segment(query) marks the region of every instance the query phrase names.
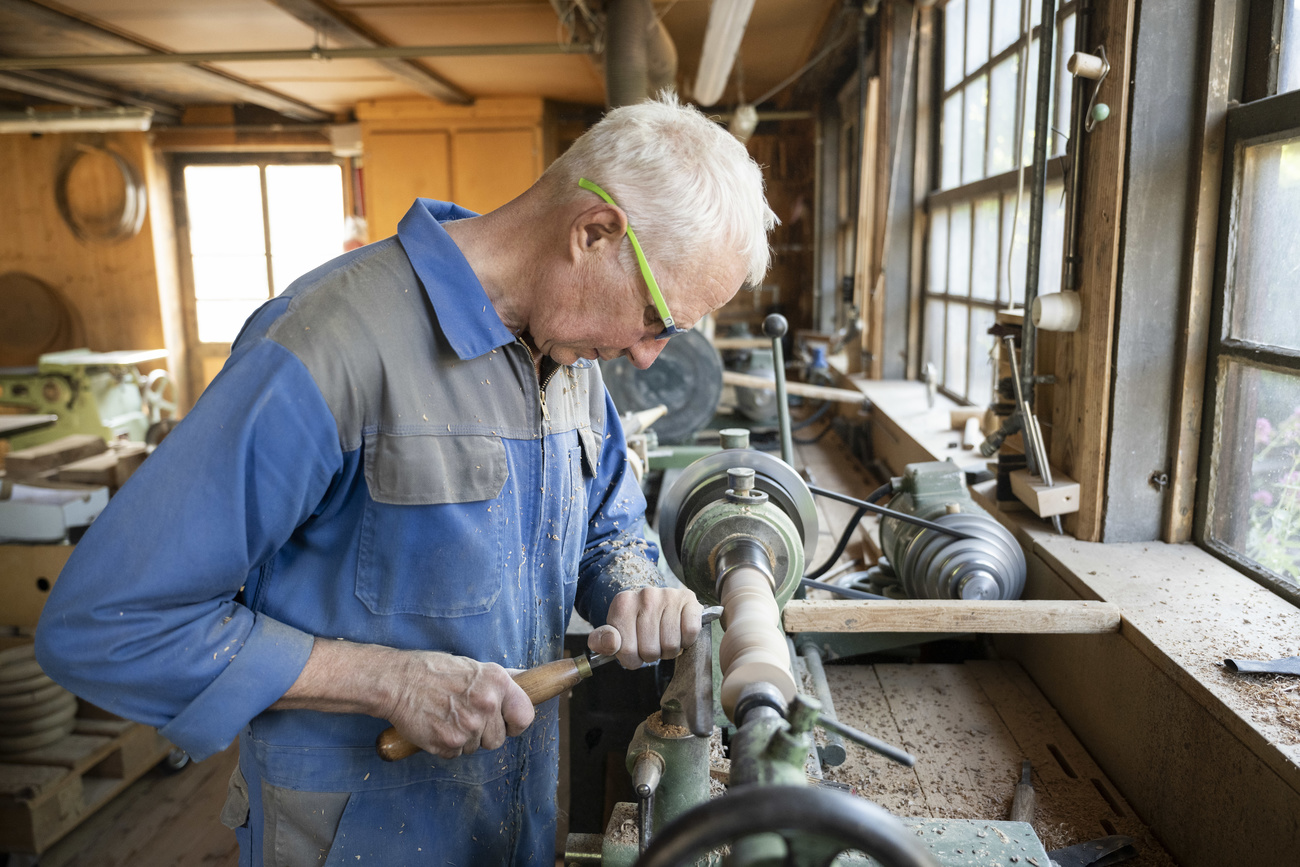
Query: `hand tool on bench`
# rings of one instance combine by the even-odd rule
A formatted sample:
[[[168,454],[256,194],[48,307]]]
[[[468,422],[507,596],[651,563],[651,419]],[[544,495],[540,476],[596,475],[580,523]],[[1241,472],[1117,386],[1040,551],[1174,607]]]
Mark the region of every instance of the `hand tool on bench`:
[[[1131,837],[1120,835],[1113,835],[1104,838],[1050,851],[1048,855],[1054,867],[1108,867],[1138,856],[1138,852]]]
[[[1022,774],[1020,780],[1015,789],[1011,806],[1009,819],[1013,821],[1032,823],[1035,809],[1035,793],[1032,785],[1031,774],[1031,762],[1026,758],[1022,765]]]
[[[525,691],[534,706],[538,705],[566,691],[591,675],[594,668],[614,659],[614,655],[592,654],[556,660],[512,675],[512,679]],[[380,734],[376,743],[376,749],[380,757],[386,761],[396,761],[422,751],[419,747],[402,736],[395,727],[390,727]]]

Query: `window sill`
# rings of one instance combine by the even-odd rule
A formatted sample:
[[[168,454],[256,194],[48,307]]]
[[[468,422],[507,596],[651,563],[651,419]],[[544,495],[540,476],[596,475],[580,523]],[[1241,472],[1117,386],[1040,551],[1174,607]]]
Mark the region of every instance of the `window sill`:
[[[1148,542],[1107,544],[1082,542],[1055,533],[1031,512],[1001,512],[992,498],[992,482],[975,487],[975,499],[1017,535],[1031,564],[1025,598],[1077,597],[1115,603],[1125,610],[1120,636],[1231,737],[1277,775],[1295,798],[1300,788],[1300,681],[1284,676],[1231,674],[1221,665],[1225,658],[1270,659],[1296,655],[1300,638],[1300,609],[1196,546]],[[852,381],[873,403],[873,435],[888,434],[894,440],[873,444],[895,473],[902,471],[889,457],[902,456],[908,461],[957,459],[960,464],[970,463],[972,452],[951,446],[959,436],[948,429],[947,410],[952,403],[939,394],[933,409],[927,407],[922,383],[862,381]],[[1123,728],[1143,725],[1140,720],[1106,720],[1105,710],[1081,713],[1097,734],[1090,746],[1116,742],[1114,738],[1146,739],[1168,749],[1167,733],[1123,733]],[[1104,671],[1061,678],[1079,684],[1108,680],[1135,681],[1136,675]],[[1088,665],[1083,656],[1071,660],[1066,653],[1059,660],[1026,666],[1037,671],[1035,679],[1055,665]],[[1037,653],[1046,645],[1036,642],[1010,642],[1012,652]],[[1188,762],[1216,763],[1225,753],[1185,757]],[[1065,691],[1040,681],[1048,696]],[[1210,724],[1209,744],[1222,735]],[[1068,708],[1057,708],[1075,726]],[[1152,708],[1150,719],[1160,719],[1161,710]],[[1104,685],[1095,694],[1107,695]]]

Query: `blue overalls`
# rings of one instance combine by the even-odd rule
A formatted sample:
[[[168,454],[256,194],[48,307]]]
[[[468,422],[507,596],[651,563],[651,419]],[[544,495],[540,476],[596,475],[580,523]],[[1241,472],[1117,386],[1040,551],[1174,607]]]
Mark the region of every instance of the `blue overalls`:
[[[636,533],[645,502],[627,466],[623,432],[596,368],[562,367],[544,359],[540,385],[528,349],[504,326],[441,222],[473,215],[453,205],[419,199],[400,224],[398,236],[354,251],[307,274],[249,318],[228,361],[189,416],[150,457],[85,535],[50,595],[37,635],[39,662],[60,683],[108,710],[160,727],[165,736],[201,760],[240,738],[240,764],[222,820],[238,828],[242,865],[549,864],[553,858],[558,736],[555,701],[540,706],[533,726],[498,750],[446,761],[423,753],[390,765],[376,758],[374,741],[387,722],[370,716],[266,709],[298,678],[315,636],[452,653],[523,669],[559,658],[570,609],[600,625],[616,592],[657,583],[656,551]]]

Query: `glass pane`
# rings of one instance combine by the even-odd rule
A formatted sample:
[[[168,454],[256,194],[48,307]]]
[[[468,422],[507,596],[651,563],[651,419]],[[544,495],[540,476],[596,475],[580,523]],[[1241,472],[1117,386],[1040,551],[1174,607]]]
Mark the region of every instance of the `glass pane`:
[[[1281,47],[1278,74],[1278,93],[1300,89],[1300,0],[1291,0],[1284,8]]]
[[[958,296],[968,296],[970,291],[971,243],[971,204],[967,202],[952,206],[951,213],[949,248],[948,294]]]
[[[938,208],[931,215],[929,249],[928,292],[935,294],[944,294],[947,289],[948,227],[949,217],[947,209]]]
[[[1023,305],[1025,281],[1027,270],[1027,247],[1030,203],[1028,189],[1021,201],[1019,213],[1015,218],[1014,235],[1012,222],[1016,209],[1016,195],[1014,191],[1003,195],[1002,228],[1002,263],[999,297],[999,301],[1004,304],[1013,303]]]
[[[261,254],[265,252],[265,244],[259,171],[256,165],[241,166],[187,166],[184,171],[191,250],[192,254]]]
[[[344,210],[341,168],[334,164],[319,165],[273,165],[266,168],[267,194],[271,228],[271,247],[275,294],[279,293],[298,277],[341,253],[344,234]]]
[[[996,196],[979,200],[975,203],[971,276],[971,297],[995,302],[997,296],[998,241],[999,219],[999,201]]]
[[[1038,40],[1033,39],[1028,54],[1028,66],[1025,98],[1026,102],[1025,110],[1023,114],[1023,141],[1022,156],[1023,164],[1032,165],[1035,122],[1034,114],[1036,102],[1037,84]]]
[[[926,304],[924,343],[924,362],[929,365],[933,365],[936,376],[941,375],[943,368],[944,321],[944,303],[938,300],[930,299]]]
[[[991,404],[993,397],[993,386],[996,369],[991,355],[996,339],[987,332],[995,325],[995,313],[991,309],[974,307],[971,310],[971,342],[970,381],[966,396],[973,404],[981,406]]]
[[[940,134],[942,157],[941,188],[946,189],[958,186],[961,182],[961,144],[962,92],[956,92],[944,102],[943,120]]]
[[[967,76],[972,74],[989,60],[988,47],[990,32],[990,0],[968,0],[967,7],[966,47],[965,71]]]
[[[988,174],[995,175],[1014,169],[1016,95],[1019,55],[1012,55],[992,69],[990,76],[989,109],[989,157]]]
[[[1062,182],[1050,182],[1046,185],[1045,194],[1038,294],[1047,294],[1059,291],[1064,257],[1064,236],[1065,206],[1064,187]]]
[[[1254,561],[1287,584],[1300,585],[1300,377],[1265,371],[1228,361],[1219,420],[1222,432],[1221,447],[1216,455],[1211,494],[1213,510],[1209,533],[1214,540]]]
[[[195,297],[199,299],[246,299],[260,303],[268,298],[265,254],[258,253],[253,255],[196,255],[192,257]]]
[[[1241,192],[1236,263],[1230,289],[1231,310],[1229,336],[1245,340],[1300,350],[1300,306],[1297,301],[1300,284],[1300,136],[1287,141],[1250,146],[1246,150]]]
[[[267,299],[265,297],[255,300],[216,300],[200,299],[196,300],[196,311],[198,322],[198,333],[200,342],[225,343],[232,343],[246,320]]]
[[[1070,113],[1072,102],[1074,76],[1069,75],[1067,68],[1068,59],[1074,51],[1075,37],[1075,15],[1071,14],[1064,19],[1060,29],[1061,34],[1057,47],[1057,67],[1055,71],[1055,125],[1060,134],[1052,137],[1053,147],[1052,154],[1061,154],[1065,152],[1070,128]]]
[[[963,79],[963,52],[965,25],[965,0],[953,0],[945,7],[944,16],[945,39],[944,60],[944,90],[949,90]]]
[[[968,306],[960,304],[949,304],[946,319],[946,354],[943,379],[944,386],[958,395],[965,395],[967,379],[966,373],[968,341],[967,335],[968,321]]]
[[[992,18],[992,53],[996,55],[1014,43],[1021,32],[1022,8],[1022,0],[994,0]]]
[[[981,75],[965,87],[965,100],[962,167],[962,183],[970,183],[985,176],[985,140],[987,101],[987,75]]]

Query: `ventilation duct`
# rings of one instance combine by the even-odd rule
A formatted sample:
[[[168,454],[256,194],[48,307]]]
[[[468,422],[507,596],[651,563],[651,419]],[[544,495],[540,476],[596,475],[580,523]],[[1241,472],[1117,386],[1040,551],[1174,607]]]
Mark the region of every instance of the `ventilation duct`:
[[[663,89],[676,87],[677,55],[675,46],[665,27],[654,13],[650,0],[609,0],[606,5],[606,29],[605,70],[607,106],[612,108],[639,102]]]

